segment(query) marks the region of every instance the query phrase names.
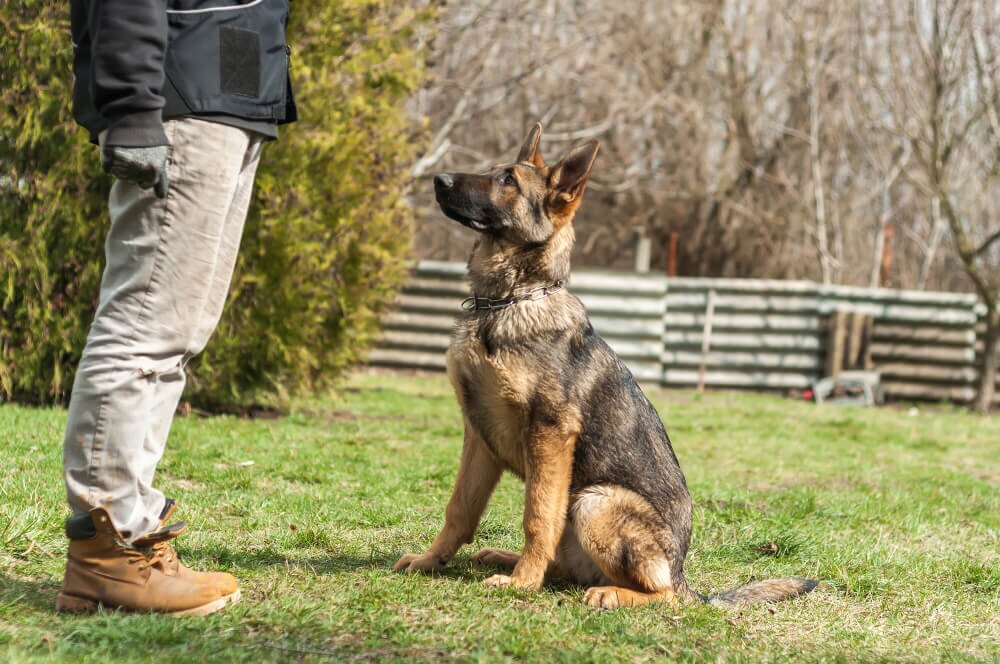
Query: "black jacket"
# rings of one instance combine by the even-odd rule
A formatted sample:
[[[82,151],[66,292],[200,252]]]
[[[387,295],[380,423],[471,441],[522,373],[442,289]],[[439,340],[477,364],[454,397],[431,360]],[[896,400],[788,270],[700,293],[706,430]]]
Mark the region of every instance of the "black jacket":
[[[74,47],[74,118],[89,131],[94,142],[101,131],[108,129],[105,144],[132,147],[163,145],[167,143],[162,124],[163,118],[181,115],[230,117],[250,123],[282,124],[297,119],[288,71],[290,50],[284,40],[289,8],[287,0],[71,0],[71,24]]]

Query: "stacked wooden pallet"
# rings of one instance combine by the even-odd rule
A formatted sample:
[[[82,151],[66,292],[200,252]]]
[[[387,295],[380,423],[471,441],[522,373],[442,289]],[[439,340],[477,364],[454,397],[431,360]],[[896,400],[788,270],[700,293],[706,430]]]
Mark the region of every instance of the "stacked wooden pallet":
[[[823,377],[828,343],[827,323],[836,311],[856,312],[873,320],[870,349],[875,371],[880,371],[888,399],[970,401],[975,393],[977,352],[981,352],[981,330],[977,347],[977,322],[983,313],[973,294],[915,292],[820,285],[812,282],[738,279],[679,278],[579,270],[573,274],[569,288],[583,301],[598,332],[607,340],[640,380],[671,386],[779,390],[804,390]],[[369,363],[388,367],[443,370],[444,356],[462,299],[469,294],[462,263],[423,261],[415,268],[396,305],[385,317],[383,337],[369,356]]]
[[[974,295],[857,288],[838,286],[825,288],[824,302],[829,309],[847,309],[864,312],[874,318],[872,357],[876,369],[881,375],[886,395],[891,399],[945,400],[967,402],[974,397],[976,376],[974,347],[977,300]]]
[[[771,389],[800,389],[808,387],[821,377],[825,332],[816,285],[809,282],[729,279],[671,278],[668,287],[664,334],[665,342],[663,384],[670,386],[694,386],[700,383],[708,387]]]

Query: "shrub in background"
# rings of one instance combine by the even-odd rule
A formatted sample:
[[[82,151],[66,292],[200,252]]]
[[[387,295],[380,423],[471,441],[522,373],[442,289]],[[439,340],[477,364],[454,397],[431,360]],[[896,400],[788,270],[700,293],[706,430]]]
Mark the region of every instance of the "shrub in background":
[[[330,0],[294,4],[288,32],[300,122],[282,128],[280,140],[265,147],[231,294],[220,327],[204,354],[191,365],[191,380],[186,399],[201,407],[232,408],[327,386],[365,350],[377,328],[378,317],[404,276],[411,215],[401,199],[419,133],[409,120],[403,105],[423,74],[414,31],[427,15],[385,0]],[[106,201],[110,180],[100,174],[98,153],[71,119],[72,76],[67,3],[54,0],[15,0],[0,7],[0,397],[31,403],[65,402],[97,300],[107,224]]]

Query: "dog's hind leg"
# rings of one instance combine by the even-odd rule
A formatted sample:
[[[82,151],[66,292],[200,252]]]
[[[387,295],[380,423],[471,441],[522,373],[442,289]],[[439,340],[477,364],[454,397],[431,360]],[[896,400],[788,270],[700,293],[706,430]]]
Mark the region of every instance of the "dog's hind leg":
[[[545,575],[546,579],[564,578],[574,580],[580,583],[586,583],[585,579],[602,578],[600,573],[580,546],[571,523],[567,521],[557,552],[556,560],[549,563]],[[477,565],[512,570],[520,559],[522,554],[512,551],[487,547],[480,550],[472,556],[473,563]]]
[[[584,594],[584,603],[597,608],[612,608],[673,600],[676,591],[683,593],[682,561],[674,561],[674,538],[648,502],[635,492],[613,485],[595,485],[578,492],[569,516],[580,545],[604,578],[591,582],[601,584],[589,587]]]
[[[486,547],[472,555],[472,560],[474,564],[482,566],[499,568],[509,571],[515,567],[521,556],[520,554],[512,551]]]

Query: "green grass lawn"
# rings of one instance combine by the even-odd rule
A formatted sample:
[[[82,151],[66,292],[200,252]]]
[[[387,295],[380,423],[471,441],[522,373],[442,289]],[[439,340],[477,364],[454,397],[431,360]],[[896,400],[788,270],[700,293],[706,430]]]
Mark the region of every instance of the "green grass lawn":
[[[242,581],[243,602],[209,618],[175,619],[146,615],[59,616],[53,609],[64,566],[64,507],[60,465],[64,411],[0,406],[0,661],[276,661],[348,660],[717,661],[999,660],[1000,656],[1000,422],[944,408],[841,410],[746,394],[649,391],[674,442],[694,499],[694,535],[685,571],[694,590],[719,591],[758,578],[798,574],[823,581],[811,595],[780,604],[727,610],[698,605],[667,605],[599,612],[582,605],[581,587],[550,585],[537,594],[485,588],[482,581],[492,572],[470,566],[470,555],[481,546],[520,548],[521,484],[511,476],[502,480],[474,544],[462,550],[445,574],[401,577],[388,570],[401,553],[423,550],[438,531],[457,465],[462,436],[460,415],[445,378],[354,374],[338,396],[300,401],[290,416],[275,420],[188,417],[177,419],[158,477],[161,488],[181,502],[178,516],[192,524],[177,548],[191,567],[232,571]]]

